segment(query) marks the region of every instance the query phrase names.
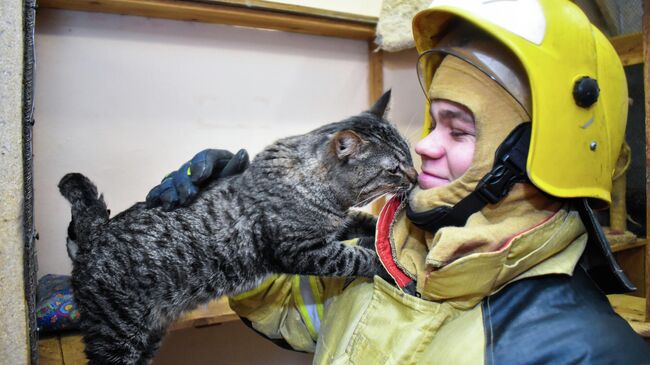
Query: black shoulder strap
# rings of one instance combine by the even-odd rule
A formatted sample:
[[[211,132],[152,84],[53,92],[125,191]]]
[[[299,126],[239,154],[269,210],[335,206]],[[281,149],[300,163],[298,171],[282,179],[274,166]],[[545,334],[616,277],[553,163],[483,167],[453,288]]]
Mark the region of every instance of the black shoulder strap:
[[[589,237],[585,250],[579,262],[579,264],[599,287],[607,294],[620,294],[634,291],[637,289],[626,276],[616,261],[611,250],[609,243],[586,198],[575,199],[575,204]]]

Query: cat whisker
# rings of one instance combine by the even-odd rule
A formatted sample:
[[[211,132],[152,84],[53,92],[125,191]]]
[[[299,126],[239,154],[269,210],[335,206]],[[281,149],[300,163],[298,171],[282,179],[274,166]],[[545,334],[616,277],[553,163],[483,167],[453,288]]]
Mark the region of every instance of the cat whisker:
[[[364,190],[366,187],[364,186],[359,192],[355,200],[356,201],[358,201],[361,195],[363,194]],[[353,207],[357,207],[359,206],[358,203],[354,205],[353,206]]]
[[[410,147],[411,143],[411,140],[415,140],[420,139],[415,134],[414,125],[416,129],[420,124],[420,119],[414,115],[412,115],[408,123],[407,123],[405,128],[400,128],[400,129],[405,137]]]
[[[369,203],[375,199],[383,195],[396,193],[397,191],[395,187],[388,187],[378,191],[370,196],[357,203],[352,206],[355,207],[360,207],[365,205]]]

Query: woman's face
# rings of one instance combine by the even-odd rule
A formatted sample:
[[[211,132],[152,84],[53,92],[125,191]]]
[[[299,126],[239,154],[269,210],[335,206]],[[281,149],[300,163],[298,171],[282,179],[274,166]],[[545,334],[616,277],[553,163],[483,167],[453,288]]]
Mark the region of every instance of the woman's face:
[[[418,176],[418,183],[421,189],[428,189],[445,185],[463,175],[472,163],[476,137],[476,133],[474,117],[471,111],[463,105],[447,100],[434,100],[431,104],[432,127],[428,135],[418,142],[415,147],[415,151],[422,157],[422,172]]]

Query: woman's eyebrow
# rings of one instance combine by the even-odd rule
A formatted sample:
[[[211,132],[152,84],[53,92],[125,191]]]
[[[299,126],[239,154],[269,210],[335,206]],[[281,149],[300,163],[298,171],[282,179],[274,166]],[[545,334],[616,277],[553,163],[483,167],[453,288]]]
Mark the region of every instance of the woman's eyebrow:
[[[459,119],[467,123],[474,124],[474,122],[473,118],[466,113],[458,112],[460,111],[447,110],[443,110],[441,111],[440,112],[440,116],[445,119]]]

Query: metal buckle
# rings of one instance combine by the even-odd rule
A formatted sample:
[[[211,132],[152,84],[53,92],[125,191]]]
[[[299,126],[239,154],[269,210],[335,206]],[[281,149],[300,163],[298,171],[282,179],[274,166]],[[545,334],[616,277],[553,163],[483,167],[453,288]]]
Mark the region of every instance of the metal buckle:
[[[492,204],[499,202],[510,190],[516,182],[524,180],[522,171],[513,164],[510,160],[510,156],[506,155],[499,163],[495,165],[491,171],[480,181],[477,187],[477,192],[482,199]]]

